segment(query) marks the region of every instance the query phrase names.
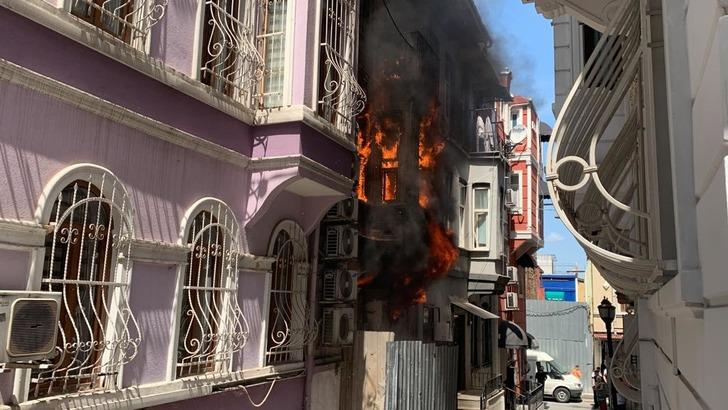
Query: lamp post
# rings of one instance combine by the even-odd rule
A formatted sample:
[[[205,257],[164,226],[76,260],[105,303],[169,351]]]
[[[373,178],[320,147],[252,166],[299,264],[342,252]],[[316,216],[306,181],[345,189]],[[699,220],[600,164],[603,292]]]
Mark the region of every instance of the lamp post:
[[[599,315],[606,326],[609,361],[607,364],[608,366],[613,356],[612,331],[611,325],[615,318],[616,312],[616,308],[605,296],[598,307]],[[611,377],[612,377],[611,372],[608,373],[610,392],[610,408],[614,409],[616,404],[616,392],[613,385]]]

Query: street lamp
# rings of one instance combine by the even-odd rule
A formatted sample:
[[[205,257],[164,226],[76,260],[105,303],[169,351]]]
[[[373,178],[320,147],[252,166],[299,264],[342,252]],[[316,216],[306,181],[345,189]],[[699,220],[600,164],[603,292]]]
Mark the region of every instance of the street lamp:
[[[598,307],[599,315],[606,326],[609,359],[611,360],[613,356],[612,331],[611,325],[615,318],[616,314],[616,308],[605,296]],[[616,403],[616,392],[613,385],[611,372],[608,374],[610,390],[610,407],[614,410]]]

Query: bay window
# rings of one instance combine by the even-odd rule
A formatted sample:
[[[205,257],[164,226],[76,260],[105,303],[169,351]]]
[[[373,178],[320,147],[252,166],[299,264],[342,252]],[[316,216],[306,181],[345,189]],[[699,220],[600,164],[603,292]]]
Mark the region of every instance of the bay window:
[[[473,208],[474,230],[474,246],[477,248],[483,248],[488,247],[489,233],[489,202],[490,187],[486,184],[478,184],[473,187]]]

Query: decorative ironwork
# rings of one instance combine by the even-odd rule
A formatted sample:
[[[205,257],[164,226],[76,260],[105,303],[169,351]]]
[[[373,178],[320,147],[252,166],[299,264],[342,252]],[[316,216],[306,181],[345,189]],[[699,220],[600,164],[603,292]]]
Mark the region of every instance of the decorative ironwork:
[[[641,53],[640,48],[641,40],[639,2],[627,1],[605,32],[569,95],[559,116],[550,142],[546,173],[547,185],[559,217],[584,248],[591,259],[616,287],[629,294],[649,292],[656,287],[651,281],[659,271],[658,262],[651,252],[649,238],[652,225],[646,193],[645,157],[641,117],[642,105],[639,84]],[[614,140],[607,140],[603,137],[615,113],[621,107],[627,111],[627,120]]]
[[[152,27],[164,18],[169,0],[73,0],[71,12],[75,15],[86,20],[105,31],[123,40],[139,50],[146,47],[148,37]]]
[[[244,104],[252,106],[254,102],[256,83],[262,78],[264,71],[264,60],[255,45],[255,36],[258,23],[260,1],[248,0],[206,0],[205,5],[205,12],[203,44],[203,54],[201,66],[201,79],[206,84]]]
[[[218,202],[212,202],[208,209],[198,213],[189,227],[187,235],[188,259],[185,267],[180,316],[180,324],[177,354],[177,376],[181,377],[216,371],[230,371],[234,353],[240,351],[246,343],[249,331],[248,324],[238,303],[237,295],[238,285],[238,270],[237,266],[239,247],[238,242],[239,228],[236,219],[227,206]]]
[[[321,58],[322,76],[320,85],[319,114],[330,121],[341,131],[348,134],[353,134],[355,125],[354,120],[356,116],[363,111],[366,105],[366,95],[362,87],[358,84],[354,67],[356,48],[356,28],[357,4],[356,0],[325,0],[323,7],[323,21],[321,35]]]
[[[270,307],[268,325],[268,345],[266,354],[267,364],[303,361],[304,347],[318,335],[318,323],[310,319],[311,311],[308,301],[307,293],[310,267],[307,261],[307,242],[303,231],[297,224],[291,221],[283,221],[274,232],[269,254],[275,258],[272,275],[270,298]]]
[[[628,326],[623,338],[615,349],[614,356],[611,361],[608,374],[617,391],[628,400],[637,403],[641,402],[641,382],[639,364],[639,348],[638,325],[637,319],[633,318],[630,326]]]
[[[41,282],[42,290],[62,292],[63,297],[56,350],[50,369],[32,371],[31,396],[35,398],[92,389],[110,389],[116,386],[120,367],[136,356],[141,339],[137,322],[130,309],[128,301],[131,240],[133,236],[133,212],[128,196],[122,185],[113,176],[105,174],[91,175],[85,180],[76,181],[62,190],[54,202],[49,222],[54,230],[46,237],[45,256]]]

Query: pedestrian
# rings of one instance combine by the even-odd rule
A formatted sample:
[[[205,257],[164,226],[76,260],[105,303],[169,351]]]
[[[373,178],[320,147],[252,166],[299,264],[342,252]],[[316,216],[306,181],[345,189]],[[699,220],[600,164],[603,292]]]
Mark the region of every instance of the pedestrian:
[[[601,369],[598,365],[594,370],[592,374],[592,382],[594,398],[594,407],[598,407],[602,393],[601,389],[603,388],[604,381],[602,376]]]
[[[547,375],[543,368],[543,367],[540,362],[536,362],[537,368],[536,374],[535,376],[538,383],[544,386],[547,378]]]
[[[582,377],[582,373],[580,369],[578,364],[574,366],[575,367],[571,370],[571,374],[579,379],[583,378]]]

